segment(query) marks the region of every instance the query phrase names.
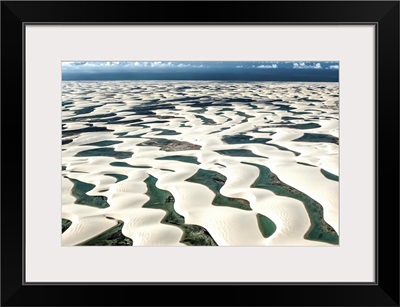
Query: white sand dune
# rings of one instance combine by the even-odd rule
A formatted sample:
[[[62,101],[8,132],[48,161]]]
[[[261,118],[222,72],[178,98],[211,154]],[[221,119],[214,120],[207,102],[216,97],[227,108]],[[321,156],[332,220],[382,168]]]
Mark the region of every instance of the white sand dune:
[[[274,173],[279,174],[279,178],[284,182],[308,195],[322,205],[324,209],[324,219],[329,224],[338,232],[339,230],[339,218],[338,209],[339,187],[337,182],[325,178],[321,173],[318,168],[316,168],[290,163],[284,163],[280,163],[275,165],[271,165],[271,169]],[[303,180],[305,176],[308,180]]]
[[[142,208],[142,209],[131,210],[129,215],[126,215],[122,220],[124,221],[123,234],[126,236],[131,238],[134,246],[147,245],[159,245],[178,246],[183,244],[178,242],[183,232],[177,227],[170,226],[160,223],[165,214],[164,210],[158,210]]]
[[[81,218],[71,217],[72,225],[63,233],[62,238],[62,246],[72,246],[78,244],[83,243],[97,235],[103,232],[116,225],[118,225],[116,221],[109,219],[103,216],[89,216]],[[65,217],[69,217],[67,214]]]
[[[174,199],[173,209],[184,218],[185,224],[202,226],[219,246],[333,246],[328,243],[304,238],[312,223],[303,202],[288,196],[276,195],[273,191],[252,186],[260,174],[258,167],[246,163],[268,167],[281,181],[317,201],[323,208],[323,218],[339,235],[339,183],[323,174],[321,170],[339,176],[339,146],[328,139],[324,140],[324,136],[338,137],[338,100],[333,96],[338,94],[338,83],[278,83],[260,82],[238,83],[210,82],[139,81],[105,82],[63,82],[63,101],[73,102],[63,106],[62,113],[64,138],[66,142],[62,146],[62,217],[71,220],[72,224],[62,235],[62,246],[70,246],[83,243],[115,226],[118,220],[125,222],[121,234],[132,239],[134,246],[143,245],[181,246],[183,231],[179,226],[163,221],[166,215],[165,210],[142,207],[151,200],[145,181],[151,176],[156,179],[156,188],[170,192]],[[213,205],[215,195],[208,185],[187,181],[201,169],[218,172],[226,178],[219,192],[225,197],[243,199],[249,202],[249,210]],[[71,179],[94,186],[85,193],[88,197],[103,197],[110,206],[102,208],[80,204]],[[276,225],[276,231],[267,238],[263,236],[257,221],[258,213],[268,218]],[[310,141],[298,139],[307,134],[323,136],[318,139]],[[186,87],[183,95],[177,89]],[[187,144],[200,145],[200,150]],[[237,99],[251,99],[245,103]],[[205,108],[200,103],[208,103]]]

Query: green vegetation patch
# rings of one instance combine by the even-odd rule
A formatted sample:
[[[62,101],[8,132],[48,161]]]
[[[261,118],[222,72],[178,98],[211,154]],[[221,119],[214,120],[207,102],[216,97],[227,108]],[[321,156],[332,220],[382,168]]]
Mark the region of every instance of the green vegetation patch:
[[[156,160],[171,160],[183,162],[199,165],[200,164],[197,159],[196,157],[190,156],[174,155],[172,156],[168,156],[156,158]]]
[[[204,116],[200,115],[195,115],[195,117],[201,119],[204,125],[216,125],[216,122],[213,120]]]
[[[90,157],[94,156],[95,157],[102,156],[113,157],[117,159],[123,159],[130,158],[133,154],[132,152],[116,151],[115,152],[114,148],[110,148],[106,147],[107,148],[99,148],[86,150],[78,152],[75,156],[78,157]]]
[[[323,169],[320,170],[323,175],[328,179],[335,181],[339,181],[339,177],[338,176],[327,171]]]
[[[160,223],[162,223],[179,227],[183,232],[180,242],[187,245],[198,246],[212,246],[217,245],[206,229],[198,225],[186,224],[185,223],[184,217],[177,213],[174,208],[174,204],[175,200],[173,196],[169,191],[157,188],[156,186],[157,178],[150,175],[145,181],[148,189],[146,193],[150,198],[143,206],[143,208],[161,209],[165,211],[166,214]]]
[[[180,215],[175,211],[174,206],[174,197],[169,191],[157,188],[156,185],[157,179],[153,176],[149,175],[145,181],[148,189],[146,193],[150,198],[143,206],[143,208],[147,208],[160,209],[166,211],[166,214],[161,222],[167,224],[178,225],[182,225],[184,222],[184,217]]]
[[[80,246],[133,246],[133,241],[129,238],[122,234],[122,228],[124,223],[118,219],[118,224],[109,229],[102,233],[87,241],[77,245]]]
[[[71,221],[67,219],[62,218],[62,233],[63,233],[72,225],[72,221]]]
[[[174,131],[176,130],[164,129],[154,128],[151,130],[156,131],[160,131],[162,132],[157,135],[180,135],[181,133]]]
[[[240,209],[245,210],[252,210],[247,200],[239,198],[233,198],[224,196],[220,192],[221,187],[226,183],[226,177],[219,173],[214,171],[199,169],[194,175],[185,181],[202,184],[207,187],[216,195],[211,203],[216,206],[226,206]]]
[[[315,167],[317,166],[313,165],[303,162],[297,162],[298,164],[307,166],[311,167]]]
[[[114,177],[116,180],[115,184],[116,183],[117,183],[124,180],[128,178],[128,176],[120,174],[105,174],[103,175]]]
[[[186,224],[181,227],[184,231],[184,233],[180,241],[180,242],[190,246],[217,246],[217,244],[209,233],[205,228],[198,225],[197,225]]]
[[[86,205],[98,208],[106,208],[110,206],[107,201],[107,197],[103,196],[90,196],[86,194],[88,192],[92,190],[95,186],[95,185],[83,182],[76,179],[74,179],[66,177],[67,178],[73,183],[73,186],[71,190],[72,195],[76,198],[75,204],[82,205]]]
[[[292,152],[295,156],[299,156],[301,153],[294,151],[282,146],[276,144],[268,143],[264,145],[271,146],[272,146],[278,149],[283,151],[287,151]]]
[[[264,238],[267,238],[273,234],[276,230],[276,226],[274,222],[272,220],[265,216],[258,213],[257,215],[257,219],[258,225],[262,234]]]
[[[149,166],[137,166],[129,164],[125,162],[114,162],[110,163],[111,166],[122,167],[139,168],[152,168]]]
[[[311,221],[311,225],[308,231],[305,235],[305,239],[320,241],[338,245],[339,239],[337,232],[323,219],[323,207],[316,201],[307,195],[281,181],[269,168],[262,165],[252,163],[242,162],[242,163],[258,167],[260,174],[251,187],[265,189],[271,191],[276,195],[290,197],[298,200],[303,203]]]
[[[106,141],[102,141],[86,144],[81,146],[96,146],[103,147],[112,145],[122,143],[122,141],[116,141],[108,140],[104,140]]]
[[[201,148],[201,146],[184,141],[173,140],[158,138],[153,138],[151,139],[141,143],[137,144],[137,146],[150,146],[159,147],[161,150],[166,151],[178,151],[193,150],[197,150]]]
[[[215,151],[223,155],[233,156],[242,157],[255,157],[266,158],[268,157],[261,156],[254,154],[251,150],[243,149],[229,149],[225,150],[217,150]]]
[[[307,133],[303,133],[305,134],[301,137],[294,140],[292,141],[305,142],[324,142],[328,143],[339,144],[339,140],[338,137],[332,136],[334,135],[327,134]]]
[[[225,143],[230,144],[247,144],[252,143],[265,144],[269,141],[273,139],[269,138],[254,138],[250,136],[243,134],[239,134],[237,135],[231,135],[233,136],[227,135],[223,136],[222,139]]]

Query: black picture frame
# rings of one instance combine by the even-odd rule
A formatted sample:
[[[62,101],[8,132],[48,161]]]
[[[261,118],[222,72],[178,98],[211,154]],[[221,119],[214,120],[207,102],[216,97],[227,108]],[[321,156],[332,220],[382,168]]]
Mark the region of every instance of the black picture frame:
[[[160,1],[1,1],[1,193],[1,306],[182,306],[208,306],[212,305],[227,306],[399,306],[399,74],[399,1],[265,1],[245,2],[240,1],[224,2],[192,1],[182,2]],[[375,150],[376,164],[375,200],[376,208],[376,283],[337,283],[306,284],[267,283],[204,283],[82,284],[25,284],[23,275],[24,259],[23,233],[24,217],[24,143],[25,139],[24,122],[24,26],[29,23],[58,24],[79,23],[83,24],[133,23],[199,24],[207,23],[220,24],[326,24],[373,24],[376,30],[376,146]],[[179,300],[174,292],[187,295],[192,301]]]

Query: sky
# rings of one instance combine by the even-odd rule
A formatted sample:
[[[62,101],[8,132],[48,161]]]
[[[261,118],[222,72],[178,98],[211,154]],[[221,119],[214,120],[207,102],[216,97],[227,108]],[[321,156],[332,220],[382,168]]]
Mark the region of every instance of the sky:
[[[62,79],[65,80],[216,80],[239,81],[302,81],[325,82],[338,82],[339,72],[339,62],[335,61],[328,62],[324,61],[288,61],[284,62],[258,61],[216,61],[212,62],[196,61],[133,61],[115,62],[99,61],[93,62],[62,62]]]

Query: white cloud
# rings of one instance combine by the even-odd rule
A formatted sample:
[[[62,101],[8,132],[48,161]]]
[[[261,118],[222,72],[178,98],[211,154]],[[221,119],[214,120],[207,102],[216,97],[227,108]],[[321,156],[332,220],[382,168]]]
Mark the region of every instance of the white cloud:
[[[197,65],[192,63],[172,62],[166,62],[156,61],[152,62],[144,61],[126,62],[108,61],[94,61],[92,62],[62,62],[62,68],[65,70],[76,70],[84,68],[99,69],[104,69],[102,68],[111,69],[119,69],[142,68],[164,68],[168,67],[175,68],[191,67],[196,68],[202,68],[206,66],[201,64]]]
[[[181,63],[176,66],[178,67],[190,67],[190,64],[185,64]]]
[[[298,62],[294,63],[293,64],[293,69],[322,69],[322,67],[320,63],[308,64],[307,64],[304,62],[296,63]]]
[[[329,69],[339,69],[339,65],[331,65],[330,64]]]
[[[114,62],[106,61],[102,62],[94,61],[92,62],[62,62],[62,67],[66,69],[76,69],[84,67],[90,68],[107,67],[121,67],[126,66],[126,64],[134,65],[133,64],[132,62]]]
[[[278,65],[276,64],[269,65],[265,64],[267,65],[260,65],[255,67],[258,68],[271,69],[275,69],[278,68]]]

